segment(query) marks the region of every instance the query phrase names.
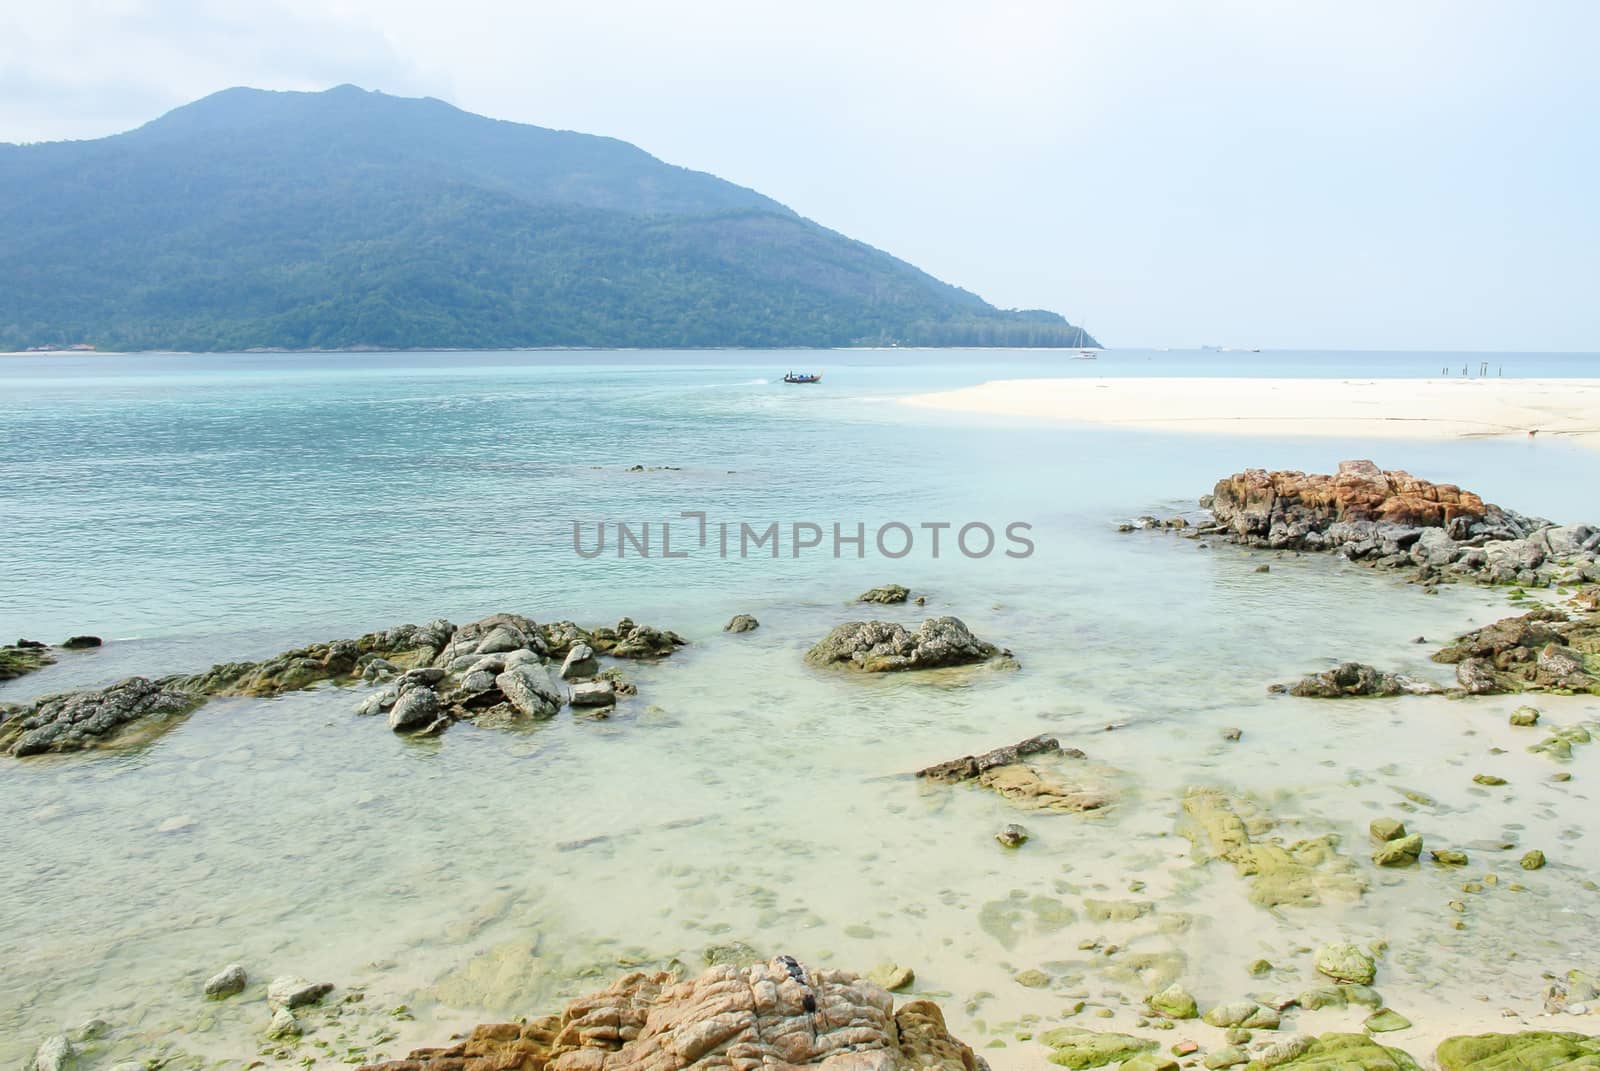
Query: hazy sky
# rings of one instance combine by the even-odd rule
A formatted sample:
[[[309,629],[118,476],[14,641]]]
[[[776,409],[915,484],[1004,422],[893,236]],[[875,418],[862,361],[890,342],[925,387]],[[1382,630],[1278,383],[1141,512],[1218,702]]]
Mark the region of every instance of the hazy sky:
[[[494,117],[622,137],[665,159],[754,187],[822,223],[879,246],[1000,305],[1051,307],[1118,345],[1600,350],[1600,0],[1123,0],[943,3],[938,0],[677,0],[450,0],[54,0],[0,11],[0,141],[93,137],[135,126],[176,105],[231,85],[317,90],[343,81],[402,95],[431,95]]]

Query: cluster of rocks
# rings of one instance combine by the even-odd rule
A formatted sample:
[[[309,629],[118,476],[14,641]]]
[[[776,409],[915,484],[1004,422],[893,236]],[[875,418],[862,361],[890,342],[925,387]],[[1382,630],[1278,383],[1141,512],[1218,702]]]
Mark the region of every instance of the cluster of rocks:
[[[1216,536],[1247,546],[1281,550],[1333,552],[1378,568],[1413,569],[1424,583],[1458,577],[1490,583],[1535,586],[1600,582],[1600,528],[1585,524],[1558,525],[1484,502],[1478,495],[1451,484],[1434,483],[1399,470],[1383,470],[1370,460],[1341,461],[1335,475],[1252,469],[1221,479],[1200,504],[1212,512],[1211,523],[1173,525],[1196,537]]]
[[[1563,692],[1600,691],[1600,613],[1591,612],[1574,616],[1560,609],[1544,608],[1517,617],[1507,618],[1466,634],[1432,656],[1435,662],[1455,665],[1458,684],[1468,694],[1490,694],[1540,690]]]
[[[1270,690],[1310,698],[1387,697],[1409,694],[1483,695],[1544,691],[1567,694],[1600,691],[1600,613],[1590,612],[1574,615],[1556,608],[1542,608],[1468,632],[1432,656],[1433,661],[1456,666],[1457,687],[1451,689],[1383,671],[1362,663],[1346,662],[1330,670],[1307,676],[1294,685],[1273,685]]]
[[[453,1046],[415,1050],[408,1058],[369,1066],[364,1071],[691,1071],[814,1068],[824,1071],[987,1071],[987,1065],[970,1047],[950,1035],[937,1004],[913,1000],[896,1009],[887,990],[846,971],[812,969],[785,955],[769,961],[746,966],[720,965],[687,982],[667,973],[627,975],[606,990],[573,1002],[563,1013],[523,1022],[481,1025]]]
[[[396,732],[438,732],[460,718],[494,726],[553,716],[564,704],[604,711],[635,689],[614,670],[601,670],[597,656],[650,661],[668,656],[687,642],[675,633],[623,619],[615,626],[586,630],[567,620],[543,626],[519,614],[498,614],[459,628],[444,620],[404,625],[359,637],[300,647],[263,661],[219,664],[201,673],[152,680],[135,676],[101,689],[47,696],[25,705],[0,705],[0,748],[14,757],[136,742],[215,696],[275,696],[324,683],[383,685],[357,707],[360,714],[386,714]]]
[[[905,603],[910,596],[910,590],[905,586],[891,583],[872,588],[857,597],[856,602],[888,605]],[[925,596],[918,595],[914,601],[916,605],[924,605],[926,601]]]
[[[818,666],[839,665],[869,673],[928,669],[972,664],[994,660],[1004,660],[1014,667],[1015,662],[1010,652],[976,638],[961,620],[952,615],[924,620],[913,633],[901,624],[874,620],[849,622],[837,626],[807,652],[805,662]]]
[[[21,638],[14,644],[0,646],[0,681],[14,679],[53,663],[57,660],[49,645],[41,641]],[[96,648],[102,645],[102,641],[98,636],[81,635],[71,637],[59,645],[60,649],[72,651]]]

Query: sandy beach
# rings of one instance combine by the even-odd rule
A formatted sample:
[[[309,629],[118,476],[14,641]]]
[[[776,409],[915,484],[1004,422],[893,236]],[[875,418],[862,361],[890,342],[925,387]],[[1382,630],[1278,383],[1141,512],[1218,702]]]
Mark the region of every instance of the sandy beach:
[[[1075,422],[1219,434],[1452,439],[1545,436],[1565,438],[1600,448],[1600,381],[1568,379],[1371,379],[1127,378],[996,380],[965,389],[906,397],[903,403],[928,408]]]

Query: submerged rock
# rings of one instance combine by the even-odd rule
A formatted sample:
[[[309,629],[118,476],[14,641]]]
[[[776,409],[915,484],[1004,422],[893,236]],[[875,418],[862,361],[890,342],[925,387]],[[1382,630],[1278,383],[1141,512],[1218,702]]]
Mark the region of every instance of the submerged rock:
[[[573,707],[597,707],[614,705],[616,698],[616,689],[610,680],[597,680],[573,685],[570,690],[570,701]]]
[[[43,643],[23,639],[14,645],[0,646],[0,681],[16,678],[53,663],[55,659]]]
[[[31,1071],[65,1071],[76,1054],[75,1048],[66,1036],[58,1034],[47,1037],[39,1046],[35,1053],[31,1066]]]
[[[224,999],[242,992],[246,987],[249,975],[241,964],[231,964],[204,982],[204,995],[211,999]]]
[[[1248,999],[1218,1005],[1208,1010],[1202,1018],[1207,1024],[1221,1028],[1265,1029],[1276,1030],[1280,1024],[1280,1015],[1275,1009]]]
[[[867,980],[891,992],[907,988],[913,984],[915,979],[914,971],[910,968],[887,962],[878,966],[867,972],[866,976]]]
[[[1058,770],[1025,761],[1030,757],[1084,759],[1084,753],[1076,749],[1062,749],[1054,737],[1041,735],[976,756],[966,756],[919,770],[916,777],[946,783],[976,780],[980,786],[999,793],[1014,804],[1025,809],[1061,813],[1095,811],[1110,805],[1112,798],[1109,792],[1093,786],[1067,781]]]
[[[905,671],[969,664],[1010,656],[1009,652],[976,638],[960,619],[950,616],[925,620],[914,633],[897,623],[879,621],[851,622],[839,625],[807,652],[805,660],[812,665],[823,666],[839,664],[865,672]]]
[[[318,1003],[334,988],[331,982],[313,983],[303,978],[294,976],[280,976],[268,984],[267,999],[270,1007],[284,1009],[292,1009]]]
[[[953,783],[971,779],[992,768],[1018,763],[1028,756],[1061,751],[1060,743],[1056,738],[1047,734],[1041,734],[1001,748],[997,748],[979,755],[970,755],[918,770],[915,776],[943,782]],[[1084,753],[1073,748],[1070,754],[1082,758]]]
[[[191,712],[202,701],[193,695],[141,677],[131,677],[102,689],[47,696],[35,701],[31,709],[0,721],[0,746],[13,756],[21,757],[51,752],[77,751],[117,741],[134,722],[166,722]]]
[[[1063,1027],[1047,1031],[1040,1040],[1052,1050],[1048,1060],[1053,1064],[1075,1070],[1093,1068],[1121,1061],[1127,1061],[1158,1048],[1158,1043],[1152,1039],[1141,1038],[1126,1034],[1110,1032],[1101,1033],[1073,1027]]]
[[[1373,854],[1372,859],[1377,866],[1392,867],[1409,865],[1418,862],[1423,846],[1423,837],[1419,834],[1411,834],[1381,843]]]
[[[742,613],[734,616],[724,627],[723,632],[740,633],[753,631],[759,627],[759,623],[756,618],[751,615]]]
[[[627,1071],[710,1071],[731,1068],[816,1068],[828,1071],[987,1071],[987,1066],[969,1047],[949,1035],[939,1008],[928,1001],[911,1001],[896,1010],[889,992],[848,972],[812,969],[787,956],[745,967],[718,966],[687,982],[668,974],[630,974],[602,992],[573,1002],[560,1016],[475,1027],[465,1040],[448,1047],[416,1050],[405,1060],[371,1066],[373,1071]]]
[[[1338,982],[1345,982],[1369,986],[1375,978],[1376,964],[1372,957],[1355,945],[1347,942],[1335,942],[1322,946],[1315,955],[1315,967],[1318,972]]]
[[[1331,1033],[1313,1038],[1299,1037],[1264,1050],[1249,1066],[1249,1071],[1272,1068],[1282,1071],[1421,1071],[1420,1064],[1401,1049],[1385,1047],[1363,1034]]]
[[[1239,876],[1250,882],[1249,899],[1262,907],[1318,905],[1326,896],[1346,900],[1359,899],[1366,887],[1353,863],[1338,854],[1338,836],[1329,834],[1285,844],[1271,834],[1277,823],[1250,800],[1231,797],[1215,788],[1193,788],[1183,798],[1179,832],[1191,841],[1196,859],[1203,862],[1218,858],[1231,864]]]
[[[1369,831],[1373,840],[1380,843],[1396,840],[1406,836],[1406,828],[1401,820],[1385,817],[1372,820],[1369,826]]]
[[[996,839],[1004,848],[1016,849],[1028,841],[1029,835],[1022,826],[1015,824],[1007,824],[1001,831],[996,834]]]
[[[909,596],[909,589],[901,585],[895,584],[888,584],[872,588],[857,597],[856,602],[882,604],[893,604],[904,603]]]

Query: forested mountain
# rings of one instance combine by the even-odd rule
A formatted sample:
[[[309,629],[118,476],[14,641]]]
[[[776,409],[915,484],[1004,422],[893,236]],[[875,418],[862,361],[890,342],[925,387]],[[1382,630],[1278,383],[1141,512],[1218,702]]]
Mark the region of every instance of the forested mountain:
[[[127,133],[92,141],[0,146],[0,349],[87,343],[103,349],[600,346],[829,346],[869,343],[928,345],[1086,345],[1094,342],[1055,313],[1002,311],[889,255],[813,223],[767,197],[707,174],[671,166],[622,141],[482,118],[433,99],[405,99],[343,86],[320,93],[282,93],[240,88],[219,92]]]

